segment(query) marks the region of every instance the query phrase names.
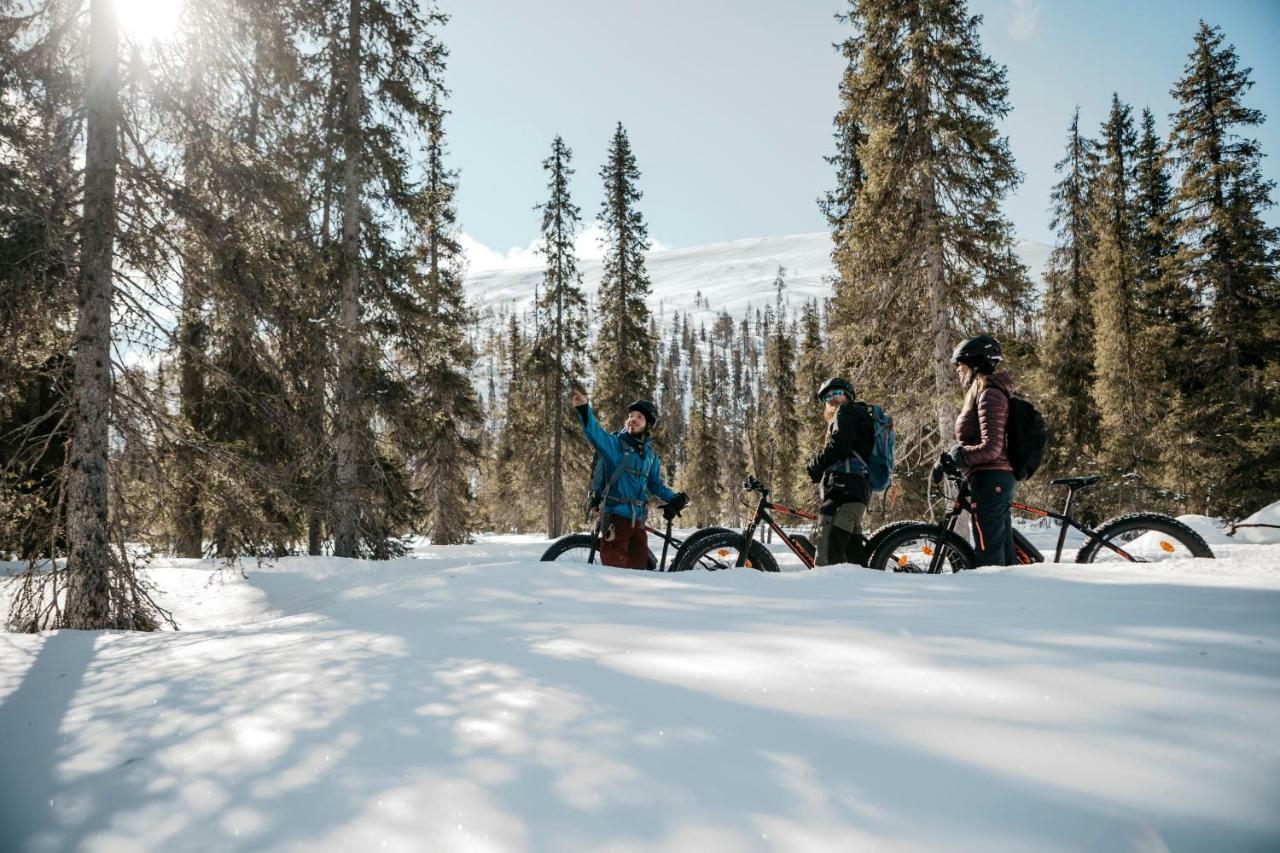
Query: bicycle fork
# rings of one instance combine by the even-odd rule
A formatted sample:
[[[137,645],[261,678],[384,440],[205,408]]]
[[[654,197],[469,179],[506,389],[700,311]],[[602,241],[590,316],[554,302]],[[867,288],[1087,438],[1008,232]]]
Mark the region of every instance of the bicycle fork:
[[[951,510],[949,510],[940,528],[941,532],[935,545],[928,569],[929,574],[940,574],[942,570],[944,557],[947,546],[948,534],[953,533],[958,519],[963,509],[962,497],[956,497]]]
[[[759,516],[758,512],[744,531],[744,544],[737,558],[736,567],[743,567],[747,566],[749,561],[748,557],[752,544],[754,540],[754,536],[759,525]]]
[[[756,532],[761,523],[764,516],[764,505],[767,499],[767,493],[762,493],[756,510],[750,522],[744,531],[744,545],[738,556],[736,567],[744,567],[748,565],[750,552]]]

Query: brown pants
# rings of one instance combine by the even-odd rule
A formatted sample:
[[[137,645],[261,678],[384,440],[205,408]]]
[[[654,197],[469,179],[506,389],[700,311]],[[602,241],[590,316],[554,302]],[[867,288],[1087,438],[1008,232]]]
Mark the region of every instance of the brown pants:
[[[648,569],[647,533],[643,519],[634,524],[627,518],[610,513],[604,517],[602,533],[600,539],[600,555],[603,564],[623,568]]]

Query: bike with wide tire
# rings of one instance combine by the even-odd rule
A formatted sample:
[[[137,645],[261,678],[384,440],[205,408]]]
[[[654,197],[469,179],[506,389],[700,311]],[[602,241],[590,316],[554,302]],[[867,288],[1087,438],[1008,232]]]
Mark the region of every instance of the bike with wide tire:
[[[1095,475],[1070,477],[1052,480],[1051,485],[1066,487],[1067,491],[1064,510],[1060,513],[1014,501],[1011,508],[1037,517],[1057,520],[1060,526],[1053,562],[1061,562],[1068,527],[1084,533],[1086,541],[1075,554],[1077,563],[1130,562],[1152,562],[1188,558],[1213,558],[1212,550],[1198,533],[1181,521],[1162,513],[1146,512],[1131,513],[1109,519],[1094,529],[1076,520],[1071,513],[1077,493],[1095,485],[1102,477]],[[881,540],[871,556],[870,567],[879,570],[934,574],[975,569],[976,555],[972,547],[955,529],[959,518],[965,510],[973,508],[972,494],[965,473],[953,465],[935,468],[935,481],[945,477],[955,487],[955,496],[940,525],[919,521],[905,522]],[[1013,535],[1018,564],[1045,562],[1045,556],[1015,527]]]
[[[769,500],[770,488],[753,477],[748,477],[743,486],[743,494],[753,493],[758,496],[752,518],[742,532],[721,528],[705,528],[694,533],[685,542],[673,563],[671,571],[702,569],[711,570],[744,567],[766,572],[780,571],[776,557],[755,537],[763,525],[771,529],[808,570],[815,566],[816,547],[808,538],[801,534],[788,534],[777,522],[770,511],[813,521],[819,520],[816,515]],[[865,553],[871,554],[885,538],[908,522],[899,521],[884,525],[865,541]]]
[[[600,522],[599,518],[590,532],[568,534],[552,542],[541,557],[540,561],[573,562],[587,564],[599,564]],[[673,520],[667,519],[664,530],[646,524],[645,528],[648,534],[654,535],[663,541],[662,558],[655,555],[651,548],[648,552],[648,571],[674,571],[683,549],[688,540],[684,540],[672,534]],[[700,533],[720,530],[731,532],[723,528],[707,528],[696,532]],[[675,549],[668,569],[667,556],[671,548]],[[700,568],[716,568],[710,561]]]

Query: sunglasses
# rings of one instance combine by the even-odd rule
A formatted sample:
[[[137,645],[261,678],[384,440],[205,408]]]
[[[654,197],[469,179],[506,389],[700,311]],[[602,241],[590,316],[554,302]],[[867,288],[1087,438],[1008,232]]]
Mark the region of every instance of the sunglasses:
[[[846,392],[843,390],[837,389],[824,394],[821,399],[824,403],[829,402],[835,398],[839,397],[841,398],[846,397]]]

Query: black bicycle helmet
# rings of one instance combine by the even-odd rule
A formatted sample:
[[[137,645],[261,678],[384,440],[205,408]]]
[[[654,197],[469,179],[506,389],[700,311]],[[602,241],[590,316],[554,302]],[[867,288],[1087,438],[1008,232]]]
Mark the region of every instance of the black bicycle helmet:
[[[844,390],[849,400],[855,399],[856,393],[854,387],[848,380],[840,377],[834,377],[826,381],[818,391],[816,396],[819,401],[823,401],[824,396],[834,390]]]
[[[628,412],[635,411],[639,411],[646,420],[648,429],[653,429],[656,425],[658,421],[658,411],[655,405],[651,401],[641,399],[633,402],[628,406]]]
[[[985,334],[968,338],[956,346],[951,359],[953,364],[963,364],[982,374],[989,374],[993,373],[1003,358],[1001,346],[995,338]]]

